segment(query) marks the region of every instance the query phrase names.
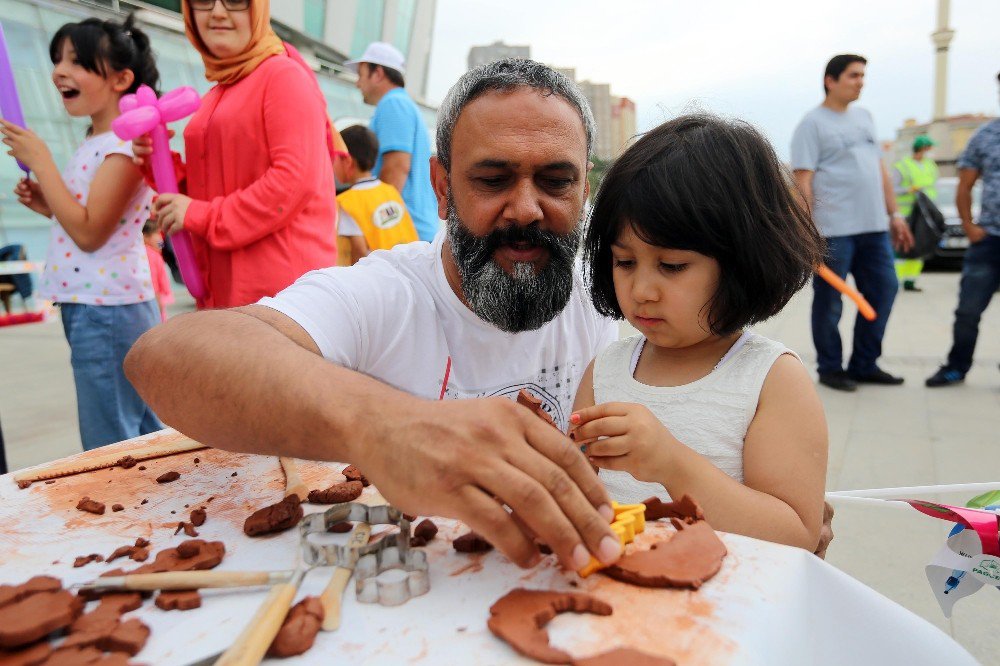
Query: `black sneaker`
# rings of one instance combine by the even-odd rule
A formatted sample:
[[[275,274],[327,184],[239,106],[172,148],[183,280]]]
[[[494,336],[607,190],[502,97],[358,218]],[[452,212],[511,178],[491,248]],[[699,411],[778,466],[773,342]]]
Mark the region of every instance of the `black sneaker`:
[[[964,382],[964,374],[954,369],[942,365],[934,375],[925,380],[925,387],[939,387],[959,384]]]
[[[850,377],[858,383],[861,384],[890,385],[900,385],[904,383],[904,378],[892,375],[877,367],[873,372],[865,375],[850,373]]]
[[[821,373],[819,376],[819,382],[828,387],[837,390],[848,392],[853,392],[857,390],[857,382],[849,376],[847,372],[842,370],[831,373]]]
[[[915,292],[923,292],[922,288],[918,287],[914,281],[903,281],[903,287],[904,291]]]

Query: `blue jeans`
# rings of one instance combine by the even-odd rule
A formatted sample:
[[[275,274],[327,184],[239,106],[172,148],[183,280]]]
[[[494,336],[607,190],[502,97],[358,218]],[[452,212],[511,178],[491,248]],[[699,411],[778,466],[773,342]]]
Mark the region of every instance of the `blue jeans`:
[[[895,271],[893,252],[887,231],[827,238],[827,266],[842,278],[852,273],[858,290],[877,312],[877,318],[871,323],[858,314],[855,322],[851,357],[847,369],[849,373],[860,376],[869,375],[876,370],[876,362],[882,352],[882,341],[891,309],[898,290],[898,283]],[[813,280],[814,296],[812,306],[812,333],[818,359],[818,373],[825,374],[841,371],[843,360],[842,344],[838,326],[842,311],[842,295],[820,277],[816,275]]]
[[[140,336],[159,322],[159,312],[155,301],[136,304],[112,306],[60,303],[63,327],[71,352],[71,362],[76,387],[80,433],[84,449],[88,450],[159,430],[165,427],[143,401],[124,375],[123,364],[126,353]]]
[[[971,368],[975,348],[977,341],[980,318],[1000,285],[1000,236],[989,235],[981,241],[970,246],[965,254],[959,292],[959,298],[953,328],[953,345],[949,353],[947,366],[964,374]]]

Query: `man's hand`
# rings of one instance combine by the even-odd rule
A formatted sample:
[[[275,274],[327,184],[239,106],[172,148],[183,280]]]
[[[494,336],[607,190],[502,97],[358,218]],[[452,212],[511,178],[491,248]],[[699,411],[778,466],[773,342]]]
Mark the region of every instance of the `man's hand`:
[[[356,463],[391,503],[408,512],[423,515],[438,515],[459,519],[486,538],[519,566],[532,566],[540,557],[535,538],[551,547],[564,566],[575,571],[588,563],[591,553],[604,563],[612,563],[621,555],[620,543],[609,527],[613,516],[607,492],[574,442],[520,405],[502,398],[417,403],[393,409],[393,418],[369,425],[372,429],[364,439],[373,444],[359,449]]]
[[[48,205],[37,181],[34,181],[28,178],[22,178],[15,187],[14,192],[20,203],[35,212],[46,217],[52,217],[52,211]]]
[[[12,156],[33,171],[38,171],[40,167],[52,163],[51,153],[45,142],[37,136],[34,132],[0,119],[0,132],[3,136],[2,142],[11,149],[6,153]]]
[[[893,244],[896,249],[903,253],[908,252],[914,245],[914,238],[908,225],[904,219],[898,215],[893,215],[891,219],[890,228]]]
[[[638,480],[650,482],[660,482],[665,476],[662,470],[668,468],[671,445],[677,442],[670,432],[645,405],[631,403],[606,403],[582,409],[571,416],[575,441],[579,445],[584,446],[587,454],[598,467],[619,471],[626,471]]]
[[[189,196],[179,194],[168,193],[157,195],[153,203],[153,216],[158,222],[162,231],[166,235],[171,235],[183,229],[186,212],[192,200]]]
[[[986,238],[988,234],[982,227],[974,223],[972,224],[963,224],[963,229],[966,235],[969,240],[970,244],[976,244]]]

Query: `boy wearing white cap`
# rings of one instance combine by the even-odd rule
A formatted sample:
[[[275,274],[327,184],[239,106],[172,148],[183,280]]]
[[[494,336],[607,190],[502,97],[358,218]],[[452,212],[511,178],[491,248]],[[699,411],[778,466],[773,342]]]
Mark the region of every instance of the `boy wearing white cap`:
[[[365,103],[376,106],[369,128],[378,136],[379,154],[372,173],[381,180],[392,185],[400,191],[421,240],[432,241],[437,232],[439,223],[436,201],[431,186],[429,160],[431,153],[428,134],[416,105],[404,89],[405,62],[402,53],[389,43],[372,42],[359,59],[349,61],[345,64],[358,74],[357,87],[361,92]]]

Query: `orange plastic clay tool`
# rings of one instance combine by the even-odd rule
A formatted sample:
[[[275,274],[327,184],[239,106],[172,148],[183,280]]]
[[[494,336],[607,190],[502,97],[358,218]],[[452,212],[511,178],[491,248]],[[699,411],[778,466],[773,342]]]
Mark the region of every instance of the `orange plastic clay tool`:
[[[816,274],[838,291],[852,300],[857,307],[860,314],[868,321],[874,321],[877,315],[874,309],[863,296],[854,288],[848,284],[828,267],[824,264],[820,264],[815,270]]]
[[[643,532],[645,528],[645,508],[644,504],[622,505],[612,501],[612,506],[615,516],[614,520],[611,524],[611,528],[618,535],[623,551],[626,544],[631,543],[634,539],[635,535]],[[585,578],[606,566],[599,561],[592,557],[590,562],[578,571],[578,575]]]

